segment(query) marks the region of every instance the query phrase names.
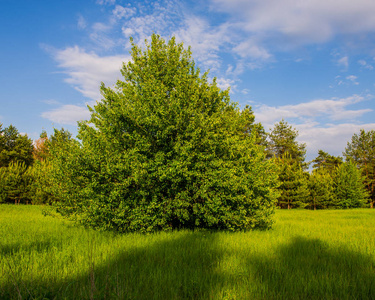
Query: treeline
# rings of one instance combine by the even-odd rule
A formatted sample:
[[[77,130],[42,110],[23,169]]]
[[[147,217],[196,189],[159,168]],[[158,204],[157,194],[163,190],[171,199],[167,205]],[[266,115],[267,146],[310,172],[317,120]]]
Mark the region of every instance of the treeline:
[[[20,134],[15,126],[11,125],[3,129],[3,124],[0,123],[0,203],[31,204],[52,204],[57,201],[52,190],[54,184],[53,180],[51,164],[51,149],[57,148],[61,141],[65,142],[71,139],[71,134],[63,129],[59,130],[55,129],[54,134],[49,137],[45,131],[42,132],[39,139],[33,141],[26,135]]]
[[[279,208],[306,208],[310,209],[343,208],[374,207],[374,195],[375,145],[375,130],[367,131],[361,130],[359,134],[354,134],[343,153],[344,158],[333,156],[322,150],[318,150],[318,156],[310,162],[305,162],[306,145],[297,143],[298,132],[282,120],[274,127],[269,136],[269,142],[266,148],[269,157],[273,157],[275,162],[278,166],[280,187],[279,187],[280,195],[277,202]],[[308,166],[312,166],[312,172],[307,171]]]
[[[340,208],[374,207],[375,199],[375,130],[367,131],[361,130],[359,134],[354,134],[343,153],[343,157],[333,156],[322,150],[318,151],[318,156],[310,162],[305,162],[306,145],[297,142],[298,132],[282,119],[269,133],[265,132],[261,124],[257,123],[251,126],[257,131],[256,143],[263,147],[266,157],[276,165],[279,184],[277,189],[279,193],[276,205],[280,208],[302,208],[313,209]],[[79,147],[79,142],[73,138],[69,132],[63,129],[59,130],[55,129],[53,134],[48,137],[47,133],[43,131],[38,139],[33,141],[26,135],[21,135],[13,125],[5,128],[0,122],[0,203],[45,204],[52,204],[59,201],[54,194],[55,186],[60,184],[53,175],[54,171],[52,162],[53,153],[59,153],[70,150],[73,144]],[[246,108],[250,113],[254,122],[254,117],[250,108]],[[313,171],[307,171],[310,165]],[[66,157],[72,154],[65,152]]]

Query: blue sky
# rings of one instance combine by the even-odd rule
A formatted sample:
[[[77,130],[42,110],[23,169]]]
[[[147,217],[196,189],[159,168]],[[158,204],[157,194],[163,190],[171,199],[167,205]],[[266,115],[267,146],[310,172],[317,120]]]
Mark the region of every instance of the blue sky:
[[[77,1],[0,0],[0,35],[1,39],[0,56],[0,122],[5,127],[12,124],[33,139],[37,138],[43,129],[52,134],[52,128],[65,128],[76,134],[76,120],[89,118],[87,104],[91,105],[100,100],[99,86],[101,81],[111,87],[121,77],[120,70],[122,62],[130,59],[129,36],[133,37],[139,45],[154,32],[167,39],[173,36],[191,46],[196,64],[203,70],[210,69],[210,77],[217,77],[221,88],[231,87],[231,99],[242,107],[248,104],[252,106],[257,120],[262,123],[267,131],[283,118],[300,131],[298,141],[307,143],[308,161],[316,157],[319,148],[334,155],[340,155],[353,134],[358,133],[361,128],[368,130],[375,129],[375,0],[204,0],[180,1],[169,0],[153,1],[87,0]]]

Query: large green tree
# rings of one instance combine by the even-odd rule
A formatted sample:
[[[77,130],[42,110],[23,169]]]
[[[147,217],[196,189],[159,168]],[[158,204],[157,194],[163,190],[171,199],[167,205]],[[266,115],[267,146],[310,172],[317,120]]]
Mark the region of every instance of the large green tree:
[[[352,160],[361,168],[362,172],[365,177],[365,183],[368,190],[370,194],[369,200],[371,208],[374,208],[375,202],[375,130],[366,131],[362,129],[359,134],[354,134],[350,142],[348,142],[347,146],[343,154],[347,160]]]
[[[229,98],[229,91],[221,91],[214,80],[209,83],[206,72],[202,75],[192,59],[190,49],[186,50],[172,38],[167,42],[154,33],[144,50],[134,44],[131,53],[133,60],[124,65],[121,71],[124,78],[113,88],[101,86],[103,99],[91,108],[91,117],[89,121],[79,123],[78,143],[65,143],[66,149],[51,150],[56,194],[59,200],[59,211],[63,214],[76,216],[83,223],[97,228],[115,230],[123,232],[132,231],[147,232],[177,228],[203,228],[235,230],[257,228],[268,228],[272,223],[272,215],[275,207],[277,178],[274,164],[265,158],[264,147],[260,146],[259,137],[252,128],[253,116],[249,109],[240,110]]]
[[[284,120],[282,120],[275,124],[269,135],[269,140],[267,148],[270,157],[275,156],[273,157],[281,158],[284,154],[288,153],[291,159],[299,163],[304,166],[305,157],[306,153],[306,146],[304,143],[300,143],[296,140],[298,136],[298,131],[295,129]]]

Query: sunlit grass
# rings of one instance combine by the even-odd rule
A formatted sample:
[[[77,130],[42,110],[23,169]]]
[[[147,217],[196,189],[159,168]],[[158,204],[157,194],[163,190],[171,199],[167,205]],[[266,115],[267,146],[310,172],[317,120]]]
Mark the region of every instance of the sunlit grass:
[[[130,234],[126,235],[115,235],[111,233],[88,230],[57,218],[41,215],[43,207],[0,205],[0,299],[7,299],[177,299],[375,299],[375,239],[374,235],[375,209],[309,211],[305,210],[277,210],[273,230],[232,233],[226,232],[200,232],[182,231],[149,235]]]

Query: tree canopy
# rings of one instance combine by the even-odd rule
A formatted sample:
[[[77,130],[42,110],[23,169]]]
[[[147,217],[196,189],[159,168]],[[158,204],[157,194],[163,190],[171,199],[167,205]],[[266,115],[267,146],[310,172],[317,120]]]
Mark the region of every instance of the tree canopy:
[[[27,135],[23,135],[18,132],[17,128],[11,125],[3,129],[0,122],[0,167],[6,167],[12,162],[24,163],[26,166],[30,166],[33,162],[33,146],[32,141]]]
[[[329,154],[328,153],[323,151],[324,150],[319,150],[318,152],[318,156],[312,161],[313,165],[313,169],[324,169],[330,172],[333,172],[335,168],[339,166],[343,161],[341,157],[337,157]]]
[[[375,204],[375,130],[371,130],[367,132],[362,129],[359,134],[354,134],[350,142],[348,142],[347,146],[343,154],[347,160],[353,160],[357,166],[361,168],[362,172],[365,177],[365,183],[370,194],[370,206],[373,208]]]
[[[289,153],[289,157],[294,160],[301,164],[304,162],[306,153],[306,145],[302,143],[298,143],[296,139],[297,139],[298,135],[298,131],[295,129],[284,120],[282,120],[275,124],[269,135],[268,151],[270,156],[281,158],[285,153]]]
[[[251,108],[240,109],[230,99],[228,90],[223,91],[218,88],[215,80],[208,82],[208,72],[201,75],[192,58],[190,49],[185,50],[182,44],[177,44],[174,37],[167,42],[159,36],[154,34],[144,50],[132,42],[132,60],[123,66],[121,72],[124,79],[117,82],[115,89],[101,85],[103,99],[90,109],[91,120],[79,123],[78,143],[64,143],[69,150],[69,154],[51,150],[56,182],[55,192],[59,200],[58,210],[63,214],[76,217],[85,224],[96,228],[116,230],[121,232],[134,231],[148,232],[178,228],[203,228],[236,230],[256,228],[267,228],[271,225],[277,192],[277,176],[274,163],[265,159],[265,153]]]

